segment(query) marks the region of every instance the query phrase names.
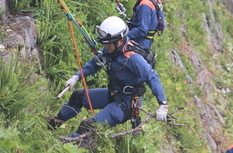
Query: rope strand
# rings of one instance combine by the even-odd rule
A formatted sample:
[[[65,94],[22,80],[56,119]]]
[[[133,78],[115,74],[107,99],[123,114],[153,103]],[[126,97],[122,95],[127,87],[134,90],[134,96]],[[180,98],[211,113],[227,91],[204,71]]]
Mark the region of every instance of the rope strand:
[[[92,40],[88,38],[89,36],[85,32],[80,26],[76,20],[75,21],[73,17],[69,12],[69,10],[63,1],[64,0],[59,0],[60,3],[64,9],[68,18],[69,29],[70,31],[73,45],[76,55],[76,59],[78,64],[78,68],[79,67],[82,78],[82,83],[84,87],[87,98],[88,103],[90,108],[91,114],[94,115],[94,112],[91,102],[88,90],[85,77],[82,70],[81,59],[79,55],[79,51],[77,45],[76,46],[75,36],[72,24],[72,22],[75,23],[75,24],[83,35],[87,41],[91,41]]]

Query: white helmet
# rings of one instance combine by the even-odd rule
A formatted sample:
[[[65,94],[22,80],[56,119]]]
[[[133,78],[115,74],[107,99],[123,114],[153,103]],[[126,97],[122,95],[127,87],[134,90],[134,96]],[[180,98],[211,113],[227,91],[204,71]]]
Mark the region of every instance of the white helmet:
[[[96,33],[98,36],[97,41],[103,44],[111,43],[126,37],[128,33],[128,27],[122,19],[116,16],[113,16],[109,17],[102,22],[100,26],[97,25],[96,28]]]

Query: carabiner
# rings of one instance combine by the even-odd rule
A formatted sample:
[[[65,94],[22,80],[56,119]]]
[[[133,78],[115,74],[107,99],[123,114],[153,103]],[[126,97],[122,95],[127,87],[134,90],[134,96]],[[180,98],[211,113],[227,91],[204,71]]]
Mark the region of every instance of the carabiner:
[[[116,7],[117,12],[121,15],[123,15],[126,19],[127,15],[125,14],[126,10],[126,9],[123,4],[119,3],[118,3]]]

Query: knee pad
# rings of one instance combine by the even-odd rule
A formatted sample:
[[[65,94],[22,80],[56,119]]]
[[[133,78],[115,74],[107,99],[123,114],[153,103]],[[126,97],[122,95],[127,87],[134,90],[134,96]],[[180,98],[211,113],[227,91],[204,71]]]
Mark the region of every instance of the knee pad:
[[[84,89],[76,89],[72,94],[69,99],[69,104],[75,106],[79,108],[82,108],[83,107],[82,100],[84,93]]]
[[[131,119],[132,112],[131,109],[130,110],[124,111],[123,110],[124,116],[124,118],[122,122],[123,123],[129,120],[130,119]]]
[[[78,128],[77,133],[82,134],[88,132],[89,132],[95,127],[91,124],[96,123],[96,120],[93,118],[88,118],[84,120],[80,123],[80,124]]]

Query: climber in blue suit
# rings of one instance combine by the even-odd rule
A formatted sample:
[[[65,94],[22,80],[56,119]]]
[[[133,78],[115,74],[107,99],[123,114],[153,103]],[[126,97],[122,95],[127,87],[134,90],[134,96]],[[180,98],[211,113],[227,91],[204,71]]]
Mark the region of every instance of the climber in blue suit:
[[[233,153],[233,145],[229,146],[229,147],[225,153]]]
[[[123,20],[116,16],[112,16],[103,21],[100,26],[96,26],[96,33],[98,36],[97,42],[104,44],[104,48],[102,50],[102,54],[98,54],[99,59],[104,59],[106,67],[106,71],[109,77],[110,82],[109,83],[108,88],[103,88],[89,89],[88,91],[93,109],[102,109],[102,110],[90,118],[83,120],[80,124],[77,131],[70,136],[74,136],[74,137],[89,131],[93,128],[92,124],[98,122],[107,124],[112,127],[131,119],[132,115],[132,111],[131,104],[135,97],[137,97],[138,105],[141,106],[142,98],[145,91],[144,82],[150,87],[153,94],[156,98],[159,105],[158,109],[156,111],[156,119],[162,121],[166,121],[167,117],[168,108],[163,88],[157,73],[145,59],[139,54],[132,51],[126,52],[125,49],[128,44],[129,46],[128,27]],[[55,119],[50,120],[49,124],[51,128],[55,128],[60,125],[57,121],[58,120],[66,121],[74,117],[79,113],[83,107],[90,109],[85,91],[82,89],[76,89],[70,97],[68,102],[64,104],[73,108],[66,107],[62,107]],[[102,67],[98,62],[94,56],[93,58],[82,67],[82,71],[85,77],[97,73]],[[81,80],[82,78],[81,72],[79,71],[66,82],[66,86],[70,86],[71,90],[75,86],[76,82]]]
[[[153,41],[154,36],[157,30],[164,30],[166,25],[165,24],[164,14],[162,10],[161,10],[159,14],[157,14],[157,10],[155,10],[160,8],[158,7],[157,9],[155,6],[152,1],[154,1],[152,0],[137,0],[133,8],[134,12],[133,16],[131,20],[128,24],[129,28],[129,33],[128,35],[130,39],[140,44],[144,47],[147,48],[151,48]],[[162,4],[160,0],[155,0],[159,5],[161,8],[162,6]],[[158,15],[161,19],[162,20],[158,20],[158,16],[157,18]]]

